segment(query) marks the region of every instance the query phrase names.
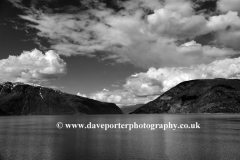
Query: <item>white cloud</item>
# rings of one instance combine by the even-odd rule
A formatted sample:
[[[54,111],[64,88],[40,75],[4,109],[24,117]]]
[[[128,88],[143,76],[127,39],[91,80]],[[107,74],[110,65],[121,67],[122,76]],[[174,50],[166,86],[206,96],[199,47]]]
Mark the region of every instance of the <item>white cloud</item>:
[[[229,11],[227,14],[223,15],[216,16],[210,17],[209,21],[208,26],[211,30],[216,31],[216,42],[225,46],[238,50],[240,50],[240,46],[238,42],[239,42],[240,38],[240,19],[237,12],[235,12]]]
[[[0,80],[3,81],[17,81],[26,82],[41,83],[49,80],[56,79],[65,74],[66,72],[66,63],[60,58],[58,54],[51,50],[47,52],[44,54],[40,51],[36,49],[35,49],[31,51],[25,51],[19,56],[10,56],[6,59],[4,59],[0,60],[0,66],[1,70],[0,75]]]
[[[230,25],[234,29],[234,33],[239,31],[239,17],[234,12],[230,12],[225,15],[214,16],[207,19],[202,15],[195,15],[192,7],[193,5],[191,1],[179,0],[166,0],[164,3],[156,0],[146,2],[142,0],[138,1],[118,2],[125,8],[117,13],[101,5],[100,9],[92,9],[84,12],[71,14],[65,13],[57,14],[43,13],[42,11],[28,12],[20,17],[31,22],[36,23],[28,26],[39,30],[38,35],[49,39],[52,44],[51,48],[57,51],[59,54],[67,56],[76,55],[81,55],[93,57],[97,56],[98,50],[105,54],[102,59],[111,59],[118,63],[122,63],[127,62],[146,69],[150,67],[169,67],[186,66],[204,63],[209,63],[215,60],[227,58],[240,53],[230,48],[239,49],[238,47],[234,47],[231,42],[238,39],[237,35],[233,38],[229,35],[227,39],[222,36],[224,30]],[[191,45],[182,44],[189,38],[191,42],[195,37],[209,33],[212,32],[217,33],[217,40],[218,44],[225,45],[229,48],[197,44]],[[147,16],[143,8],[149,8],[155,12]]]
[[[231,49],[225,48],[219,48],[211,46],[202,46],[201,44],[195,43],[195,41],[188,42],[179,46],[173,41],[174,40],[159,37],[159,39],[152,43],[145,43],[145,37],[135,37],[134,43],[123,49],[114,48],[116,52],[130,60],[130,62],[137,66],[145,68],[156,67],[156,68],[163,67],[169,67],[176,66],[174,67],[183,66],[188,66],[194,64],[209,63],[215,60],[219,59],[223,59],[239,53]]]
[[[218,33],[217,35],[217,39],[216,41],[221,44],[225,45],[225,46],[233,48],[237,50],[240,50],[240,44],[239,46],[240,38],[240,30],[235,31],[231,30],[227,30],[229,31],[223,31]]]
[[[150,29],[150,31],[154,33],[158,33],[160,35],[171,37],[179,39],[193,38],[199,35],[202,35],[208,33],[208,30],[206,30],[207,21],[204,16],[200,15],[196,15],[184,16],[183,14],[163,8],[162,9],[156,10],[155,9],[154,13],[148,16],[148,21]]]
[[[87,98],[88,96],[86,94],[82,94],[79,92],[78,91],[77,95],[83,97]]]
[[[127,2],[120,4],[125,8],[126,8],[127,11],[132,11],[139,10],[140,6],[142,8],[147,8],[153,10],[162,8],[163,4],[159,2],[161,1],[158,0],[133,0],[129,1],[125,1]]]
[[[93,93],[88,97],[96,100],[101,101],[112,103],[114,103],[121,107],[124,106],[138,104],[143,104],[148,102],[156,98],[156,96],[139,97],[131,93],[124,89],[122,90],[116,90],[114,91],[104,90],[97,92]]]
[[[134,75],[128,78],[127,83],[123,86],[130,91],[134,93],[135,95],[144,96],[150,95],[159,94],[168,90],[181,82],[196,79],[202,79],[225,78],[240,78],[240,58],[233,59],[218,60],[208,64],[193,65],[189,67],[182,67],[158,68],[160,69],[151,68],[145,73],[139,73],[138,75]]]
[[[165,3],[165,4],[164,8],[171,11],[178,13],[180,13],[182,15],[188,17],[186,16],[191,16],[193,14],[193,10],[191,1],[185,0],[166,0]]]
[[[240,27],[240,19],[238,15],[238,12],[234,12],[230,11],[229,12],[223,15],[213,16],[209,18],[209,23],[208,21],[207,27],[208,27],[210,31],[219,31],[226,30],[228,26],[231,27],[236,30],[238,29],[239,31]]]
[[[229,11],[235,11],[240,12],[240,1],[238,0],[220,0],[217,2],[217,6],[218,8],[221,12],[225,13]]]

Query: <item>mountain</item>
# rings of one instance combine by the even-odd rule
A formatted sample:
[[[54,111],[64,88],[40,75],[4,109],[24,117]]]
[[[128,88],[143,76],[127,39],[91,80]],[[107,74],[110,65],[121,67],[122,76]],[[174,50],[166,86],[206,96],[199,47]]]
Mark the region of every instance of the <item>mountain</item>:
[[[114,104],[110,103],[101,102],[87,98],[82,97],[62,92],[51,88],[43,87],[39,85],[16,82],[18,83],[5,82],[0,84],[0,114],[19,115],[66,115],[89,114],[122,114],[121,109]]]
[[[0,111],[0,116],[2,116],[9,115],[9,114],[1,110]]]
[[[132,112],[138,108],[144,105],[145,104],[135,104],[137,105],[133,105],[125,106],[121,107],[122,112],[125,114],[130,114],[128,113]]]
[[[240,80],[236,79],[223,79],[217,78],[219,79],[214,79],[196,80],[186,81],[179,84],[166,92],[156,99],[146,104],[131,113],[137,114],[146,113],[144,114],[157,113],[240,113]]]

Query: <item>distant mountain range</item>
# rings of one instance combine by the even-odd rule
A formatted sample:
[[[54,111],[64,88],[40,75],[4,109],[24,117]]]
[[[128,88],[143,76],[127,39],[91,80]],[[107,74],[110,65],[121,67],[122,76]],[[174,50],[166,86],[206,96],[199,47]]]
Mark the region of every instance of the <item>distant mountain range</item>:
[[[222,79],[214,79],[196,80],[186,81],[179,84],[166,92],[156,99],[146,104],[132,112],[132,114],[142,114],[175,113],[184,113],[182,114],[189,113],[240,113],[240,80],[236,79]]]
[[[121,107],[121,109],[124,114],[128,114],[132,112],[138,108],[144,105],[145,104],[135,104],[137,105],[133,105],[125,106]]]
[[[113,103],[109,103],[101,102],[87,98],[82,97],[62,92],[54,89],[48,88],[33,84],[5,82],[0,84],[0,115],[68,115],[91,114],[122,114],[121,109]]]

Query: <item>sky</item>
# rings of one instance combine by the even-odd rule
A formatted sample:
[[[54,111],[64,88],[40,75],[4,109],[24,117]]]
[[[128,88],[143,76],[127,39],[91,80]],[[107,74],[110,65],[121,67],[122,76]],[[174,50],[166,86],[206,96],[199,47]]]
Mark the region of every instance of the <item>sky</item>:
[[[147,103],[181,82],[196,79],[231,78],[240,78],[240,19],[239,15],[240,9],[240,0],[111,0],[5,0],[1,0],[0,5],[0,81],[35,83],[49,87],[56,88],[62,91],[102,101],[115,103],[120,106]]]

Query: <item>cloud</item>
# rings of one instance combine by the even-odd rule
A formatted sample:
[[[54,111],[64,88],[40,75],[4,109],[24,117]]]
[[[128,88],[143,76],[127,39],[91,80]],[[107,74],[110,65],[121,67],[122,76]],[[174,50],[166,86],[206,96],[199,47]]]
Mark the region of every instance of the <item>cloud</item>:
[[[123,105],[128,105],[135,104],[146,103],[154,99],[163,93],[180,83],[184,81],[192,80],[197,79],[210,79],[219,78],[240,79],[240,58],[233,59],[217,60],[209,64],[193,65],[189,67],[168,67],[156,69],[157,68],[151,68],[146,72],[138,73],[131,76],[127,78],[126,82],[123,86],[123,90],[112,91],[108,91],[104,90],[99,92],[97,92],[91,95],[91,98],[102,101],[112,102]]]
[[[203,15],[195,15],[183,16],[185,15],[178,12],[169,10],[165,8],[161,8],[163,9],[155,10],[153,14],[149,15],[147,18],[149,25],[148,25],[152,33],[158,33],[159,35],[171,37],[179,39],[193,38],[199,35],[201,35],[205,34],[209,32],[206,28],[206,26],[208,22]]]
[[[0,76],[0,80],[3,81],[24,82],[41,83],[58,78],[66,73],[66,63],[60,58],[58,54],[51,50],[47,52],[44,54],[40,51],[36,49],[35,49],[31,51],[25,51],[19,56],[10,56],[6,59],[4,59],[0,60],[0,69],[1,67]]]
[[[240,39],[240,19],[237,12],[235,12],[229,11],[227,14],[223,15],[216,16],[210,17],[209,24],[208,22],[208,27],[212,29],[210,30],[216,31],[216,36],[215,34],[216,40],[216,42],[223,45],[233,49],[238,50],[240,49],[239,43],[238,43]]]
[[[144,104],[156,98],[156,96],[138,97],[131,93],[126,90],[117,90],[113,91],[105,90],[101,90],[103,91],[96,92],[89,95],[89,98],[94,99],[100,101],[108,102],[110,103],[114,103],[121,107],[124,106],[139,104]]]
[[[179,13],[184,16],[191,16],[193,14],[194,10],[193,10],[191,1],[183,0],[165,0],[165,4],[164,8],[167,10],[174,11],[172,12]]]
[[[209,23],[208,21],[207,27],[210,28],[210,31],[219,31],[226,30],[228,26],[233,27],[235,29],[239,29],[240,23],[240,19],[238,15],[238,12],[234,12],[230,11],[229,12],[223,15],[213,16],[209,18]]]
[[[196,15],[193,8],[193,2],[184,0],[167,0],[163,2],[155,0],[147,2],[142,0],[138,1],[134,1],[120,2],[117,4],[123,8],[117,12],[98,1],[100,7],[72,13],[47,13],[41,10],[32,9],[19,17],[33,23],[27,26],[38,30],[38,36],[47,38],[51,44],[51,48],[61,55],[69,56],[74,55],[80,55],[92,57],[101,57],[103,60],[110,59],[118,63],[131,63],[136,66],[146,69],[150,67],[160,68],[161,67],[173,67],[195,65],[193,64],[209,63],[215,60],[224,59],[239,54],[238,47],[231,42],[238,40],[238,36],[231,38],[231,34],[227,32],[230,35],[224,34],[225,30],[230,26],[235,29],[233,33],[237,33],[240,29],[238,24],[239,18],[236,12],[229,12],[223,15],[211,16],[207,19],[201,14]],[[208,45],[199,44],[193,40],[197,37],[204,35],[210,33],[216,34],[216,44],[212,43]]]
[[[223,31],[218,33],[217,36],[217,40],[216,40],[219,44],[223,44],[225,46],[233,48],[237,50],[240,50],[240,44],[239,46],[240,38],[240,30],[234,31],[235,30],[231,30],[227,31]]]
[[[77,95],[83,97],[87,97],[87,95],[83,94],[82,95],[79,91],[77,94]]]
[[[151,67],[146,73],[139,73],[132,76],[128,78],[126,84],[123,86],[130,91],[139,96],[145,96],[159,94],[166,91],[180,83],[186,81],[196,79],[202,79],[225,78],[240,78],[240,58],[236,58],[234,59],[230,59],[218,60],[208,64],[193,65],[189,67],[168,67],[156,69]]]
[[[240,12],[240,1],[238,0],[220,0],[217,2],[217,6],[218,8],[221,12],[225,13],[229,11],[235,11]]]

